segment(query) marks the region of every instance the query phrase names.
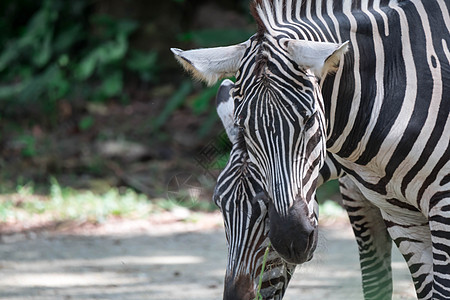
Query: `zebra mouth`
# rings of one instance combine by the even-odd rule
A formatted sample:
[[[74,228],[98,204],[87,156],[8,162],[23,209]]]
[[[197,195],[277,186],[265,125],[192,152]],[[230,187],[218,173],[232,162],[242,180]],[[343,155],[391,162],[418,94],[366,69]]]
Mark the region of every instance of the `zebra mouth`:
[[[281,300],[283,296],[284,292],[283,288],[284,284],[281,282],[278,283],[278,284],[274,286],[270,286],[264,289],[261,289],[260,293],[263,299],[266,300]]]
[[[268,263],[267,271],[264,273],[261,287],[260,294],[264,300],[280,300],[282,299],[286,289],[290,278],[289,274],[292,271],[289,265],[286,265],[283,261],[280,266],[280,259],[276,259]]]

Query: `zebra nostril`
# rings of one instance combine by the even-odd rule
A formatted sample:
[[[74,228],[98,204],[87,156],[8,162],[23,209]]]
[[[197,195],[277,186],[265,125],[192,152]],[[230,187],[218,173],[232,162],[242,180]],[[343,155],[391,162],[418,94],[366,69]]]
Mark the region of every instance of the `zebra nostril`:
[[[287,216],[280,216],[272,205],[269,206],[269,219],[270,223],[269,236],[274,250],[287,262],[294,264],[299,264],[311,259],[316,246],[317,226],[312,225],[310,220],[304,208],[305,204],[303,201],[297,201],[289,210]]]

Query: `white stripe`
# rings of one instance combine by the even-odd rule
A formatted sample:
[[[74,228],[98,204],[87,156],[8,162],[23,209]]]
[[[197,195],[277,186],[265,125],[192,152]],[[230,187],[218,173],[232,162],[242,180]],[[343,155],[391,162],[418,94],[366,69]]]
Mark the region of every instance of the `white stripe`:
[[[431,29],[423,3],[419,2],[414,3],[421,17],[422,27],[425,33],[426,45],[426,59],[432,76],[433,84],[431,99],[429,106],[428,115],[416,142],[408,155],[404,161],[399,167],[401,174],[402,168],[412,167],[411,162],[415,161],[425,148],[425,146],[433,130],[437,124],[436,123],[440,108],[440,103],[443,96],[443,85],[441,71],[441,64],[434,49],[433,44]],[[448,140],[450,139],[449,130],[444,130],[441,140],[445,142],[435,149],[435,153],[438,152],[437,156],[433,155],[429,156],[428,159],[427,165],[418,172],[417,176],[408,186],[406,195],[414,197],[409,199],[415,199],[415,195],[421,185],[422,184],[414,184],[414,182],[421,182],[430,172],[441,157],[447,146]],[[421,205],[428,207],[427,197],[423,197],[422,199]],[[435,58],[436,68],[432,67],[432,60],[431,56]],[[418,99],[415,101],[425,101],[422,99]],[[421,211],[427,212],[428,208]],[[395,173],[393,177],[397,176]]]
[[[368,9],[368,0],[364,0],[362,3],[362,12],[364,12],[371,22],[373,34],[372,33],[374,47],[374,51],[376,56],[375,65],[375,73],[376,95],[373,105],[369,122],[363,137],[354,151],[347,159],[353,162],[357,160],[367,147],[371,147],[367,143],[375,126],[377,123],[379,115],[384,98],[384,77],[385,57],[383,42],[380,35],[375,17],[373,15]]]
[[[349,117],[345,127],[342,133],[335,142],[328,150],[331,152],[336,153],[340,151],[344,143],[350,132],[355,125],[355,121],[360,104],[361,100],[361,82],[359,70],[360,68],[360,55],[356,37],[357,27],[357,23],[351,11],[351,1],[344,1],[343,6],[343,10],[345,14],[348,18],[350,22],[350,41],[352,45],[353,49],[354,59],[354,80],[355,90],[352,101],[351,109],[349,113]],[[335,113],[331,110],[331,114]]]

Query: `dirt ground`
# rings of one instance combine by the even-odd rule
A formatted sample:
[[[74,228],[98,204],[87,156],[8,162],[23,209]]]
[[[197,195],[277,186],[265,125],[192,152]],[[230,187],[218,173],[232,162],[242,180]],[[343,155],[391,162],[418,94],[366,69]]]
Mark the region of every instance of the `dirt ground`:
[[[152,220],[110,221],[100,226],[65,224],[46,230],[30,231],[2,235],[0,241],[0,299],[157,299],[166,300],[193,299],[221,299],[226,258],[226,246],[221,217],[218,213],[191,215],[188,221],[174,221],[173,216],[155,216]],[[319,245],[313,260],[296,271],[287,293],[284,299],[330,299],[363,299],[356,246],[348,223],[340,221],[321,224]],[[413,286],[405,264],[395,248],[393,265],[395,290],[393,299],[415,299]]]

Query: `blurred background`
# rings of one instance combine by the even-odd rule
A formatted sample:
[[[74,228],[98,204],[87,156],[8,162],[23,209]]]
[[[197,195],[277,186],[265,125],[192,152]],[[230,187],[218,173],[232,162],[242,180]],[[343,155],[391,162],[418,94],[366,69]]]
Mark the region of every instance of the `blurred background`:
[[[222,299],[223,281],[226,263],[226,245],[221,216],[211,199],[217,176],[226,163],[231,148],[216,112],[214,99],[218,86],[208,87],[192,80],[177,63],[169,49],[173,47],[184,49],[230,45],[246,41],[257,29],[249,12],[249,0],[151,0],[0,0],[0,278],[0,299],[7,299],[202,299]],[[286,299],[295,299],[301,294],[307,299],[348,299],[348,294],[362,296],[356,246],[345,214],[339,205],[338,184],[334,180],[318,190],[322,228],[326,229],[315,262],[293,279]],[[406,283],[398,290],[414,290],[404,265]]]
[[[42,221],[84,220],[90,222],[101,222],[111,217],[147,217],[162,211],[210,211],[216,209],[210,200],[217,175],[228,159],[230,147],[216,113],[214,99],[218,85],[211,87],[192,81],[177,63],[169,49],[173,47],[185,49],[229,45],[244,41],[254,33],[256,28],[249,11],[249,0],[188,1],[184,0],[150,1],[142,0],[41,0],[1,0],[0,8],[0,226],[31,223],[37,217]],[[331,199],[338,188],[335,182],[319,192],[319,199]]]

